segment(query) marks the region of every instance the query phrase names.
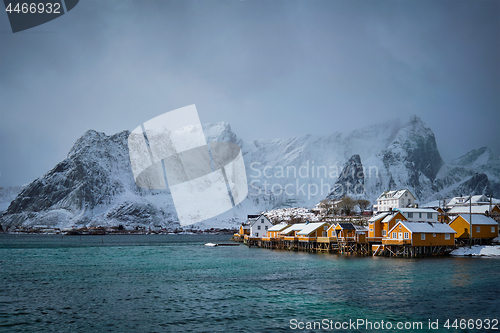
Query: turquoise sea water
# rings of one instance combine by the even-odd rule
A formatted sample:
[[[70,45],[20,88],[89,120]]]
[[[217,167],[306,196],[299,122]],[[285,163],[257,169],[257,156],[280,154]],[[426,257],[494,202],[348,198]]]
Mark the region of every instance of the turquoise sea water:
[[[423,329],[404,330],[418,332],[430,331],[456,332],[455,328],[443,328],[446,319],[500,319],[500,258],[453,258],[400,259],[375,257],[352,257],[250,248],[243,245],[236,247],[204,247],[205,242],[228,242],[229,235],[117,235],[95,236],[19,235],[0,235],[0,330],[6,332],[299,332],[336,331],[334,324],[360,320],[372,322],[372,328],[364,326],[339,331],[369,332],[398,331],[394,326],[392,330],[374,329],[382,320],[391,324],[421,322]],[[304,324],[323,321],[330,322],[328,329],[298,329],[300,322]],[[428,321],[438,321],[439,330],[428,330]],[[466,331],[499,331],[499,325],[496,330],[461,330]]]

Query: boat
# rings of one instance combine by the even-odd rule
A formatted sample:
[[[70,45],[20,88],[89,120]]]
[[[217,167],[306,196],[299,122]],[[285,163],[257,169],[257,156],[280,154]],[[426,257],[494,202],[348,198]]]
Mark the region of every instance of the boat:
[[[207,246],[214,247],[218,246],[218,244],[212,243],[205,243],[204,246]]]

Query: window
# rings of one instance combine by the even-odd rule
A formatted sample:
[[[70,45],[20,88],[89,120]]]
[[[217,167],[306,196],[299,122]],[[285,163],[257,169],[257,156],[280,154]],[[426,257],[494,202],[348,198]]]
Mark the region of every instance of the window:
[[[428,219],[432,219],[433,217],[433,215],[432,217],[433,213],[427,213],[427,217]]]
[[[256,236],[257,237],[259,237],[259,233],[257,231]]]
[[[407,213],[408,217],[409,218],[413,218],[413,212],[409,212]]]
[[[419,218],[422,218],[422,213],[419,213]]]
[[[491,233],[495,233],[495,228],[493,225],[491,228]]]
[[[265,230],[267,231],[268,230],[268,226],[265,226]]]
[[[407,197],[407,193],[405,193],[405,197]]]
[[[411,199],[408,199],[408,204],[411,204]]]
[[[436,237],[436,233],[433,233],[433,237]]]
[[[395,232],[392,233],[392,238],[395,239],[397,238],[397,233]]]
[[[370,228],[370,232],[373,232],[373,228]]]
[[[450,234],[449,233],[445,233],[445,240],[450,240]]]
[[[404,234],[404,239],[409,239],[409,234],[410,233],[406,232]]]
[[[425,240],[425,233],[422,233],[421,236],[421,240]]]
[[[264,219],[262,217],[261,222],[262,223],[264,223]]]
[[[261,226],[258,226],[257,229],[260,230],[261,230]]]
[[[385,236],[387,235],[387,231],[386,230],[382,230],[382,236],[386,237]]]
[[[476,233],[480,233],[480,226],[476,226]]]
[[[325,226],[324,225],[323,230],[327,230],[327,226]]]

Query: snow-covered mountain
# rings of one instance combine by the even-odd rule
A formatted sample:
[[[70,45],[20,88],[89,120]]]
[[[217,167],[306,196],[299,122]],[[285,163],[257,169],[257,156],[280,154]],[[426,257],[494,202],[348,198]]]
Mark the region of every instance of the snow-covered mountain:
[[[434,134],[418,117],[413,116],[406,124],[393,120],[359,129],[348,133],[335,133],[328,136],[304,136],[292,138],[247,142],[238,138],[227,123],[208,124],[203,126],[207,141],[222,141],[236,143],[241,147],[246,166],[249,191],[247,199],[230,211],[194,226],[200,228],[236,226],[250,214],[272,209],[296,206],[310,207],[324,198],[348,195],[373,201],[386,189],[409,188],[421,202],[470,193],[500,195],[500,162],[486,147],[474,150],[448,164],[444,164],[436,144]],[[169,190],[144,190],[136,186],[131,170],[127,144],[128,131],[109,136],[90,130],[77,141],[66,158],[47,173],[26,186],[12,202],[0,220],[0,224],[6,227],[24,225],[45,225],[61,228],[89,226],[158,226],[174,228],[179,226]]]

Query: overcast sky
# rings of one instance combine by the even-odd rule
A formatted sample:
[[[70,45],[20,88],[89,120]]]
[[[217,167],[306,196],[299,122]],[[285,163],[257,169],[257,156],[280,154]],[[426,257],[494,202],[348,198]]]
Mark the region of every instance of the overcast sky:
[[[337,131],[346,131],[399,117],[405,123],[413,113],[419,116],[433,129],[442,157],[448,161],[485,144],[500,155],[500,1],[305,1],[168,1],[82,0],[73,10],[57,19],[30,30],[12,34],[5,11],[0,17],[0,186],[25,185],[43,174],[64,158],[75,141],[89,128],[111,134],[127,129],[131,130],[148,119],[180,107],[196,104],[202,123],[227,121],[237,135],[245,140],[266,139],[312,134],[324,135]]]

